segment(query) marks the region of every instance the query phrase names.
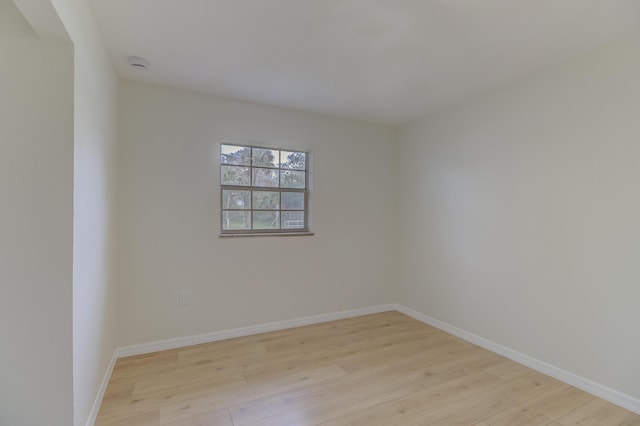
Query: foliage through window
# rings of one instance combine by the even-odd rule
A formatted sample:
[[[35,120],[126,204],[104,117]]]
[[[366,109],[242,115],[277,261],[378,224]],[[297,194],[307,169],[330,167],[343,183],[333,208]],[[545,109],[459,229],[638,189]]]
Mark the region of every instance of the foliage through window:
[[[283,233],[308,232],[308,153],[299,151],[228,144],[222,144],[220,158],[221,184],[221,228],[223,234]]]

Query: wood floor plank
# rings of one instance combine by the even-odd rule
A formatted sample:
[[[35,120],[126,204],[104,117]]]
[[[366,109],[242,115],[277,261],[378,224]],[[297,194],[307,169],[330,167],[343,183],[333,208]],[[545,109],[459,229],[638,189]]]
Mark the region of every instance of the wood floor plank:
[[[236,422],[253,421],[268,417],[274,417],[281,413],[288,411],[293,407],[299,408],[313,405],[324,399],[324,402],[330,401],[332,396],[334,400],[341,397],[346,393],[356,391],[361,391],[359,394],[361,398],[366,398],[377,383],[385,383],[390,370],[389,366],[377,366],[368,369],[364,369],[356,373],[343,376],[327,381],[313,383],[284,392],[270,395],[231,407],[231,411],[236,415]],[[371,385],[366,392],[362,392],[362,383],[367,383]]]
[[[95,426],[159,426],[159,408],[141,413],[132,414],[127,411],[119,411],[107,412],[101,411],[96,421]]]
[[[225,409],[208,413],[204,413],[197,415],[191,416],[192,426],[234,426],[231,417],[229,410]]]
[[[465,377],[474,367],[468,366],[466,371],[452,365],[452,370],[458,374],[452,375],[448,370],[436,375],[430,373],[430,366],[424,366],[420,369],[407,370],[389,366],[367,376],[362,374],[363,370],[340,379],[341,383],[324,383],[324,388],[315,385],[315,389],[305,388],[301,391],[280,394],[231,408],[233,420],[235,425],[254,424],[286,424],[300,422],[303,418],[306,422],[319,423],[330,417],[343,416],[377,406],[383,402],[396,400],[422,389],[431,388],[436,381],[451,383],[450,387],[459,386],[469,386],[469,379]],[[499,380],[496,376],[483,373],[487,380]],[[480,362],[474,366],[480,372],[484,363]],[[454,382],[454,378],[460,378],[464,385]],[[295,414],[290,414],[291,407],[295,407]],[[358,375],[359,380],[349,380]],[[438,392],[444,393],[444,389],[437,389]],[[492,365],[497,361],[493,358]]]
[[[551,392],[537,401],[526,401],[519,404],[521,407],[530,409],[544,414],[551,419],[555,420],[568,413],[577,409],[582,405],[594,399],[596,399],[591,395],[568,385],[555,392]]]
[[[382,426],[415,418],[439,406],[448,404],[456,400],[492,387],[502,380],[485,372],[479,372],[474,374],[468,375],[433,386],[421,391],[412,393],[408,396],[396,399],[385,404],[381,404],[373,408],[348,417],[349,422],[355,426]]]
[[[520,399],[526,399],[539,393],[548,391],[553,384],[553,380],[537,373],[531,373],[521,377],[501,384],[492,388],[486,392],[480,392],[446,405],[433,407],[424,414],[405,422],[399,422],[398,425],[435,425],[439,426],[458,425],[472,425],[485,420],[496,414],[514,407]]]
[[[545,415],[539,412],[515,406],[476,424],[475,426],[493,426],[516,425],[545,425],[549,422],[549,418]]]
[[[167,423],[215,409],[221,409],[264,397],[272,394],[276,394],[307,385],[314,382],[329,380],[347,374],[337,366],[330,366],[295,374],[265,383],[250,385],[221,392],[215,392],[210,395],[192,399],[186,402],[170,403],[160,408],[160,424]]]
[[[581,405],[577,408],[557,419],[557,422],[563,425],[575,425],[596,426],[607,423],[619,425],[629,418],[629,413],[625,412],[618,407],[606,401],[596,398],[592,398],[586,403]]]
[[[318,426],[351,426],[350,424],[346,419],[342,418],[338,418],[338,419],[331,420],[331,421],[319,424]]]
[[[120,359],[115,366],[95,426],[286,426],[467,425],[483,426],[516,425],[566,426],[571,425],[640,426],[640,416],[396,312],[377,314],[318,324]]]

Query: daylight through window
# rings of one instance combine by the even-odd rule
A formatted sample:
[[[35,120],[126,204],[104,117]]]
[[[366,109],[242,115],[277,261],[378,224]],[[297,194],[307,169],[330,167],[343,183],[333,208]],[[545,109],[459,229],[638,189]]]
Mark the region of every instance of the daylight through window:
[[[308,156],[307,152],[230,144],[222,144],[220,158],[221,180],[221,228],[223,234],[283,233],[308,232]]]

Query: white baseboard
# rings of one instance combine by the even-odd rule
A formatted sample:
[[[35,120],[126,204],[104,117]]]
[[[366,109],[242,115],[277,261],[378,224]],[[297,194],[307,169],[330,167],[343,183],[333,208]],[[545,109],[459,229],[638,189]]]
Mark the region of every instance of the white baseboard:
[[[570,385],[631,411],[640,414],[640,400],[631,396],[618,391],[542,361],[472,333],[443,322],[402,305],[397,304],[393,307],[398,311],[418,320],[483,348],[489,350]]]
[[[229,339],[301,326],[314,324],[343,319],[394,310],[396,306],[393,304],[383,305],[311,316],[245,327],[191,336],[170,339],[122,347],[116,349],[116,357],[118,358],[149,353],[165,350]]]
[[[117,359],[116,354],[114,353],[106,370],[103,379],[101,383],[88,417],[86,424],[86,426],[94,426],[100,408],[107,388],[109,382]]]

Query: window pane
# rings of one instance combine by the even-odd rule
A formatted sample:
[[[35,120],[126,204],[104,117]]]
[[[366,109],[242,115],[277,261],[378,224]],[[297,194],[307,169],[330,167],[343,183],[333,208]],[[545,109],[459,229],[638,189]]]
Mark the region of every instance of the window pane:
[[[223,190],[222,207],[224,209],[251,209],[251,191],[243,191]]]
[[[247,230],[251,229],[251,216],[249,211],[223,211],[222,222],[223,230]]]
[[[231,166],[221,165],[221,181],[222,185],[233,185],[250,186],[251,182],[250,167],[245,167]]]
[[[260,187],[278,187],[279,183],[279,170],[260,168],[253,168],[253,185]]]
[[[278,210],[280,205],[280,193],[276,192],[264,191],[253,191],[253,208],[255,209]]]
[[[304,193],[300,192],[282,192],[282,210],[304,210]]]
[[[286,211],[282,213],[282,229],[300,229],[305,228],[304,217],[304,212],[300,211]]]
[[[306,154],[303,152],[299,152],[281,151],[281,168],[288,169],[306,170]]]
[[[283,170],[281,173],[281,187],[286,188],[296,188],[305,189],[305,172],[301,171]]]
[[[248,147],[237,146],[231,145],[221,145],[221,164],[244,165],[249,166],[251,163],[251,149]]]
[[[279,163],[279,151],[277,150],[253,148],[253,166],[264,167],[278,167]]]
[[[255,212],[254,210],[253,215],[253,229],[280,229],[279,216],[279,212],[268,212],[261,211]]]

